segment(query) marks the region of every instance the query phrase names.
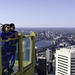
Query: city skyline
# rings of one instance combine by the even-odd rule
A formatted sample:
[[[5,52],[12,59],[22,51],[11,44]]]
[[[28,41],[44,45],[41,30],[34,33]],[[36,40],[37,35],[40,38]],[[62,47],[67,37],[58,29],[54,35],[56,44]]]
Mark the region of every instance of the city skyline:
[[[74,22],[75,18],[75,0],[13,0],[9,1],[11,0],[8,0],[4,1],[6,0],[1,0],[0,3],[0,10],[1,8],[0,15],[0,23],[15,23],[16,27],[70,27],[68,28],[73,27],[75,27],[75,20]]]

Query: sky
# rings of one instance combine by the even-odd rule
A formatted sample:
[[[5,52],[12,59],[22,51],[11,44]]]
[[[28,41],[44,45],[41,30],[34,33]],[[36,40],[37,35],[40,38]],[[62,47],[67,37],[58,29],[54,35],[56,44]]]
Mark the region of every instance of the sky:
[[[11,24],[9,23],[13,23],[17,26],[15,27],[75,27],[75,0],[0,0],[0,23],[5,24],[3,23],[7,23]]]

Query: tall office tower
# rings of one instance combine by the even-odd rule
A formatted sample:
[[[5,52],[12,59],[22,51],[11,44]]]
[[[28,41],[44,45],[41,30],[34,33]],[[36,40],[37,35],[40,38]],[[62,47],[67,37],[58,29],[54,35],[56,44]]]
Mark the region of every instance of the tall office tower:
[[[48,75],[52,73],[53,71],[52,61],[53,55],[52,50],[47,49],[46,52],[46,61],[47,59],[46,66],[46,75]]]
[[[75,75],[75,48],[67,49],[68,48],[63,48],[61,49],[56,51],[56,75]]]
[[[41,56],[38,60],[38,75],[46,75],[46,58],[42,57]]]
[[[52,50],[47,49],[46,52],[46,56],[47,62],[52,62],[52,59],[53,55]]]

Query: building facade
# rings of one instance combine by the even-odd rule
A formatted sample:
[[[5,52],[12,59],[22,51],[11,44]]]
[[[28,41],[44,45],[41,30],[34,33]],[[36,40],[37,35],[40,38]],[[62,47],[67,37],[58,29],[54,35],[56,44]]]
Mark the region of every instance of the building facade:
[[[63,48],[59,50],[56,50],[56,75],[75,75],[75,48],[69,48],[71,49]]]

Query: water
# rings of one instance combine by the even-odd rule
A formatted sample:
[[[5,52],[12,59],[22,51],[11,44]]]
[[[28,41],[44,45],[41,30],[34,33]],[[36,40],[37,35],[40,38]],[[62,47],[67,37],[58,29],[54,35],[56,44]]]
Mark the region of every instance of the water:
[[[38,47],[45,47],[51,45],[55,37],[58,36],[70,37],[73,36],[74,38],[75,34],[75,28],[16,28],[16,30],[20,32],[24,35],[26,34],[30,34],[32,32],[36,32],[37,33],[36,42],[37,40],[36,45]]]

